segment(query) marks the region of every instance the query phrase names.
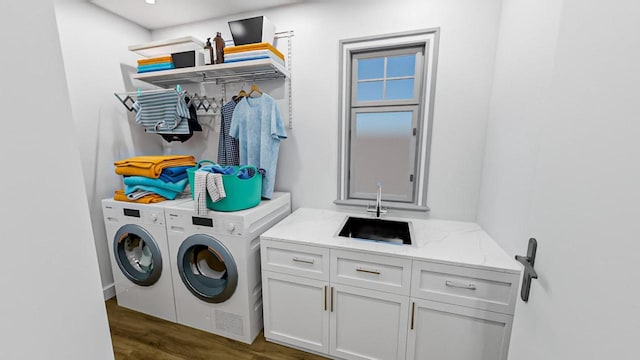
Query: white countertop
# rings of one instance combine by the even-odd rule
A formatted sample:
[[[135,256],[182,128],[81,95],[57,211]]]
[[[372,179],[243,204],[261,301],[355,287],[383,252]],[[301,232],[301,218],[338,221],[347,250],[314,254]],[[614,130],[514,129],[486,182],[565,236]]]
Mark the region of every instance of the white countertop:
[[[261,235],[261,239],[279,240],[308,245],[315,245],[346,250],[353,250],[377,254],[383,254],[481,269],[517,274],[521,273],[521,265],[511,257],[476,223],[440,220],[431,219],[427,220],[389,217],[385,216],[382,218],[388,220],[407,221],[412,223],[412,245],[401,245],[354,239],[336,236],[347,216],[353,216],[363,218],[372,216],[363,213],[305,208],[301,208]]]

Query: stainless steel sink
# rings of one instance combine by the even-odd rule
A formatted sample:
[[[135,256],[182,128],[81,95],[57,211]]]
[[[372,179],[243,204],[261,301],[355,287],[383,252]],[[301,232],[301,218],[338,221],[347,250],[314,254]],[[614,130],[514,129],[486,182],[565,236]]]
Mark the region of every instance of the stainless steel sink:
[[[412,245],[410,230],[409,222],[399,221],[384,220],[376,218],[366,218],[348,217],[338,234],[338,236],[383,242],[387,242],[395,244],[399,244]]]

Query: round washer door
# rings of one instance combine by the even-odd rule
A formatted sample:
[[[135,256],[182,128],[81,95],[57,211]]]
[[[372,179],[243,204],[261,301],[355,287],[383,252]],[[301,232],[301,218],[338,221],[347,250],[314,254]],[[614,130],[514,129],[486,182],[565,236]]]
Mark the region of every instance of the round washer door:
[[[116,261],[121,271],[129,280],[138,285],[143,286],[150,286],[157,282],[160,277],[162,270],[162,258],[161,253],[156,241],[148,231],[139,225],[133,224],[128,224],[121,227],[117,232],[114,239],[114,252]]]
[[[220,303],[225,301],[233,295],[237,286],[238,279],[237,266],[230,252],[220,241],[209,235],[198,234],[187,237],[179,248],[177,259],[179,273],[184,284],[191,293],[203,301],[211,303]]]

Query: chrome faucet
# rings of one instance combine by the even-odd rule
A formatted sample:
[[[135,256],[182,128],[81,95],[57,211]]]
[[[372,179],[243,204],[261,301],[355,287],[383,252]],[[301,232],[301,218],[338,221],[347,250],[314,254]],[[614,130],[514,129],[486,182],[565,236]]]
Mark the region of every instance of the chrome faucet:
[[[370,206],[367,207],[367,211],[370,212],[374,212],[376,213],[376,217],[379,218],[381,214],[383,214],[387,212],[387,211],[384,207],[383,209],[381,201],[382,195],[382,189],[381,182],[377,182],[377,187],[376,204],[375,208],[371,208]]]

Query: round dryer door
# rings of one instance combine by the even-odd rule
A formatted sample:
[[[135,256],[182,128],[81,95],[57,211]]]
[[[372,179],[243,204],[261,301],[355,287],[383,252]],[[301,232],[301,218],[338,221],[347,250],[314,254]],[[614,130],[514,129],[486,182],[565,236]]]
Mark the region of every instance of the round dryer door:
[[[185,239],[179,248],[177,261],[178,265],[178,270],[182,280],[189,291],[201,300],[211,303],[222,303],[232,296],[236,288],[238,280],[237,266],[229,250],[218,240],[208,235],[196,234]]]
[[[162,270],[162,258],[160,250],[156,242],[146,229],[134,224],[127,224],[120,228],[115,236],[114,243],[114,252],[116,261],[120,269],[126,277],[134,283],[141,286],[148,286],[154,284],[160,277]]]

